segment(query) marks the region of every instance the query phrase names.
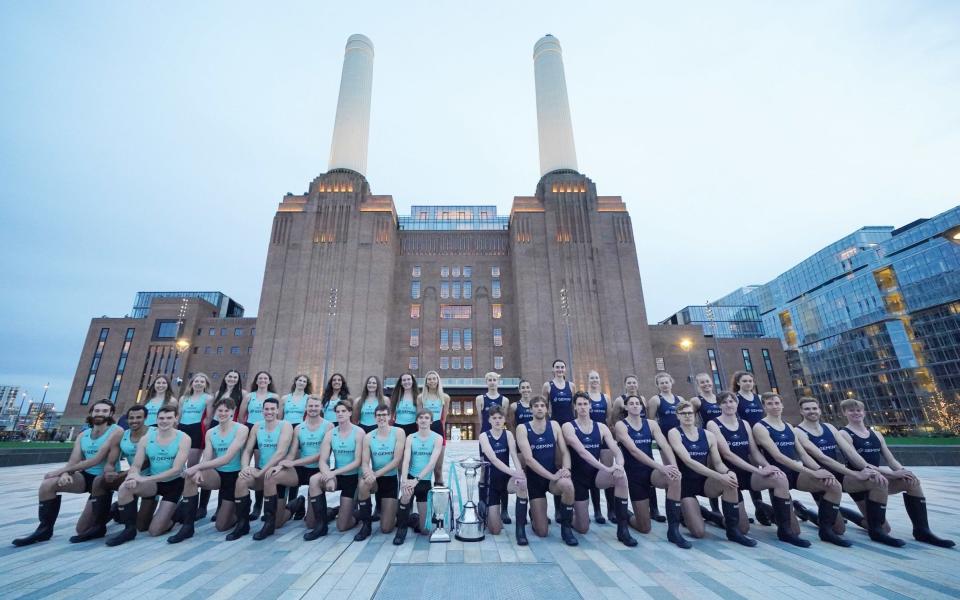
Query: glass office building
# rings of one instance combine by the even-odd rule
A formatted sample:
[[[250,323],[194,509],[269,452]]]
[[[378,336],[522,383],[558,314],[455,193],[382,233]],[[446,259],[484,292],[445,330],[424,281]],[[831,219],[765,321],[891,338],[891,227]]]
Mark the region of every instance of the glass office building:
[[[896,431],[934,426],[931,405],[939,400],[960,404],[960,206],[929,219],[921,219],[902,227],[865,227],[826,247],[765,285],[743,287],[716,302],[720,305],[757,304],[765,333],[783,340],[797,394],[814,396],[820,400],[827,418],[840,422],[839,402],[850,396],[865,401],[870,423],[883,429]]]
[[[221,292],[182,291],[180,292],[137,292],[132,310],[129,316],[133,318],[146,318],[149,314],[151,301],[155,298],[194,298],[203,300],[217,307],[219,311],[216,316],[220,318],[238,318],[244,316],[244,307]]]
[[[664,320],[660,324],[684,325],[693,324],[702,326],[704,335],[721,338],[742,339],[761,338],[765,337],[759,308],[755,305],[709,305],[688,306]]]
[[[507,231],[509,224],[509,216],[498,216],[496,207],[492,205],[452,205],[435,206],[413,205],[409,216],[398,216],[398,226],[400,230],[413,231],[439,231],[450,230],[473,231]]]

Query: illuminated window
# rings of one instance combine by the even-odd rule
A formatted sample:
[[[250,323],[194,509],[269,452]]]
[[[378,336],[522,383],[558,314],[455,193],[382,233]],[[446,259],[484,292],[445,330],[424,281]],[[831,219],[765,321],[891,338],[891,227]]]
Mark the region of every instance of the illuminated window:
[[[421,296],[421,285],[419,280],[415,280],[411,282],[411,299],[419,299]]]
[[[502,318],[502,304],[491,304],[492,314],[492,319],[498,319]]]
[[[747,372],[753,373],[753,369],[752,360],[748,349],[742,349],[742,354],[743,358],[744,368]]]
[[[655,362],[655,367],[657,371],[665,371],[664,361],[664,357],[656,357]]]
[[[452,349],[457,350],[461,348],[461,329],[453,329],[452,332]]]
[[[499,347],[503,345],[502,328],[494,328],[493,333],[493,343],[495,347]]]
[[[421,277],[421,266],[419,265],[415,265],[412,269],[412,277],[417,278]]]
[[[495,278],[500,277],[500,267],[496,266],[492,267],[491,268],[491,276]]]
[[[442,266],[441,269],[440,273],[442,278],[446,278],[449,277],[449,267],[447,266]]]
[[[447,282],[441,282],[440,297],[445,299],[450,297],[450,284]]]
[[[494,369],[503,369],[503,357],[501,356],[494,356]]]
[[[445,370],[449,369],[449,357],[443,356],[444,357],[440,357],[440,370]]]
[[[410,318],[415,319],[420,319],[420,312],[421,308],[420,304],[411,304],[410,309]]]
[[[440,329],[440,349],[445,350],[449,349],[449,329]]]
[[[210,336],[216,336],[217,330],[216,328],[210,328],[208,334]]]
[[[463,359],[463,368],[464,370],[468,370],[473,369],[472,356],[464,356]]]
[[[440,305],[440,319],[470,319],[472,316],[472,306],[468,305]]]
[[[491,293],[492,298],[501,298],[501,285],[499,279],[492,280]]]
[[[716,390],[722,389],[722,381],[720,375],[719,368],[715,351],[712,349],[707,349],[708,361],[710,365],[714,385]]]
[[[452,357],[451,360],[451,368],[455,370],[459,370],[461,367],[461,358],[457,356],[458,357]]]
[[[472,329],[463,329],[463,346],[465,350],[472,350]]]
[[[419,328],[413,328],[410,330],[410,334],[409,343],[410,347],[419,347]]]
[[[464,266],[463,269],[462,273],[464,277],[471,277],[472,275],[472,266]]]
[[[771,391],[778,393],[778,386],[770,353],[767,349],[762,349],[762,355],[770,386]]]
[[[461,401],[455,400],[450,402],[450,411],[452,415],[456,415],[458,416],[462,414],[462,408]]]
[[[451,272],[452,277],[460,277],[460,266],[453,266]]]
[[[466,416],[470,416],[474,415],[475,411],[475,401],[463,401],[463,414]]]
[[[417,370],[418,368],[418,357],[416,356],[410,356],[408,362],[408,366],[409,370]]]

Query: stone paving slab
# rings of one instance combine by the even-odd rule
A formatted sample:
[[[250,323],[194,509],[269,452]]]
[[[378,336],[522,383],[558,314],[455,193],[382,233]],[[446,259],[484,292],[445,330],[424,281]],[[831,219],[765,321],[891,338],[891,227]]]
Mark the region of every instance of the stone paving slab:
[[[824,598],[888,599],[960,597],[960,551],[936,548],[913,541],[901,499],[891,499],[888,516],[896,535],[909,541],[903,550],[872,544],[864,532],[851,525],[846,536],[856,544],[847,550],[820,543],[812,526],[804,525],[804,536],[815,542],[810,549],[800,549],[777,542],[774,529],[754,525],[750,533],[760,542],[756,548],[745,548],[726,541],[721,530],[710,527],[707,539],[693,540],[694,548],[685,552],[666,542],[664,525],[656,524],[649,535],[634,534],[641,543],[631,550],[616,542],[614,525],[593,525],[577,548],[563,546],[555,524],[547,538],[539,539],[528,530],[530,546],[517,547],[511,527],[478,543],[433,544],[411,532],[404,546],[392,546],[392,537],[377,533],[363,542],[353,542],[354,531],[335,532],[315,542],[302,541],[303,524],[291,523],[263,543],[248,537],[228,544],[210,522],[201,523],[194,538],[175,547],[145,534],[119,548],[106,548],[102,540],[73,546],[67,542],[86,497],[66,494],[53,540],[25,548],[13,548],[8,540],[31,532],[36,522],[36,488],[49,465],[0,468],[0,590],[0,598],[171,599],[180,598],[361,599],[401,597],[409,587],[425,597],[500,597],[496,590],[533,589],[532,598],[646,599],[695,598],[801,599]],[[960,540],[960,468],[917,467],[928,499],[931,526],[940,534]],[[450,442],[447,461],[476,455],[476,442]]]

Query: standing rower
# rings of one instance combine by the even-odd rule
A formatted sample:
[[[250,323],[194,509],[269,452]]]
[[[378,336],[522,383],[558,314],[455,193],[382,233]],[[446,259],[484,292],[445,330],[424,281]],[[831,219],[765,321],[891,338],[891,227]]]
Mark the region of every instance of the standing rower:
[[[572,382],[566,379],[566,363],[561,359],[556,359],[552,364],[553,378],[542,385],[542,395],[549,400],[550,418],[562,425],[575,419],[573,407],[573,393],[575,388]]]

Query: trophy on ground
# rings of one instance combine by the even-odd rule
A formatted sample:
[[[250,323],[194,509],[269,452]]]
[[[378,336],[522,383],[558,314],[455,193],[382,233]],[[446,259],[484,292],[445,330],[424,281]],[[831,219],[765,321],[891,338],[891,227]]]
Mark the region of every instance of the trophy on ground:
[[[485,522],[480,516],[477,503],[474,498],[477,490],[477,479],[480,469],[490,464],[478,458],[468,458],[457,462],[458,466],[463,469],[466,481],[466,500],[463,505],[457,523],[456,539],[470,542],[483,540],[485,536]]]
[[[445,527],[453,525],[448,520],[447,515],[453,513],[450,509],[451,495],[449,487],[437,485],[431,489],[432,521],[435,527],[430,536],[430,543],[442,543],[451,541],[451,536]]]

